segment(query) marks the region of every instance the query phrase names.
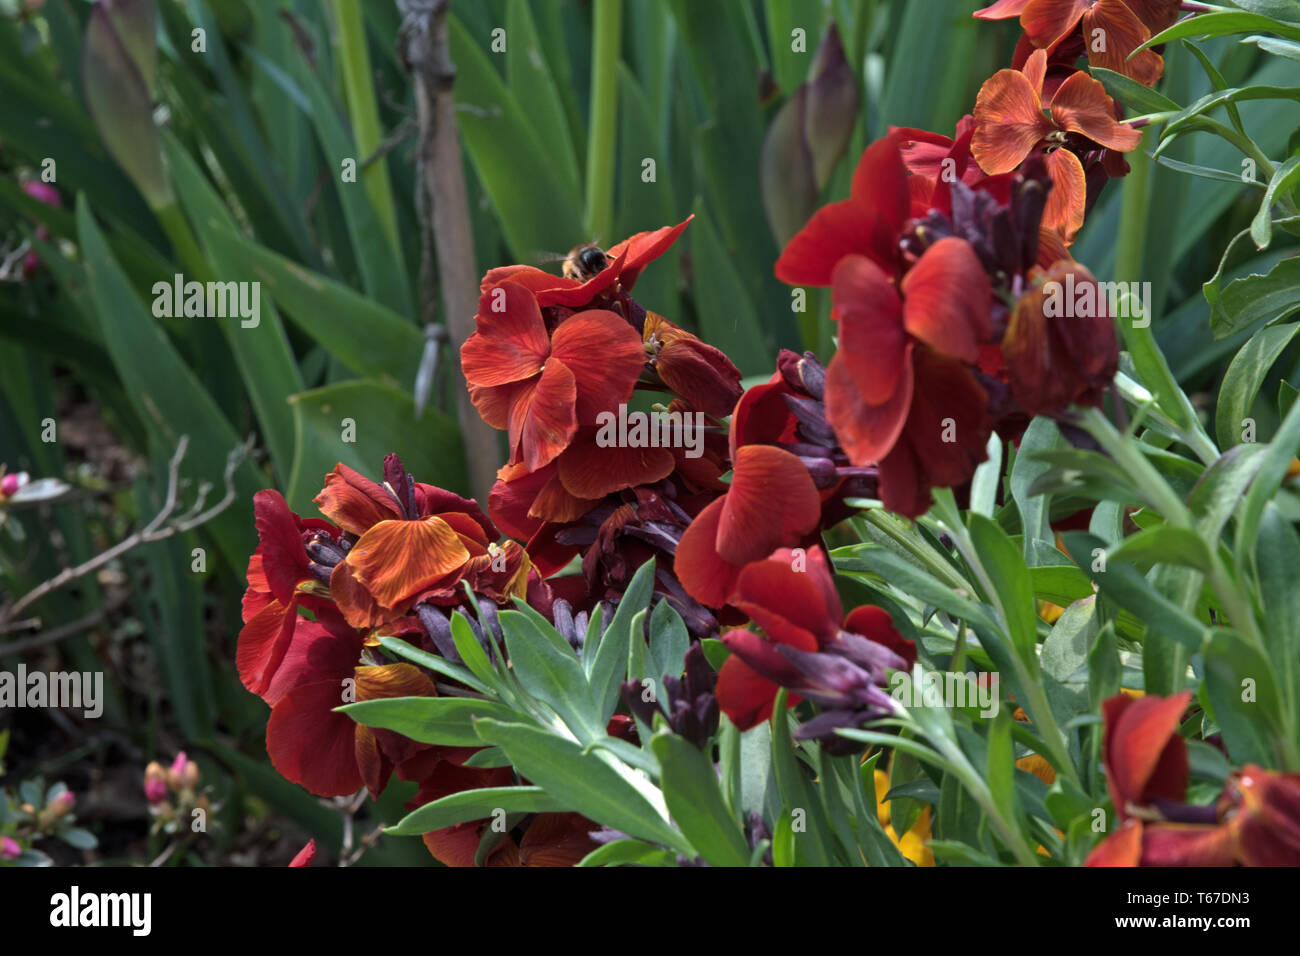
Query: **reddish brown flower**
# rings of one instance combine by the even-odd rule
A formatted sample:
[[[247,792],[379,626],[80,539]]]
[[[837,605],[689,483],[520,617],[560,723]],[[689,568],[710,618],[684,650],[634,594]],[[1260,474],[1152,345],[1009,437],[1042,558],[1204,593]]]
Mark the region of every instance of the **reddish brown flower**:
[[[1114,326],[1104,292],[1089,271],[1071,260],[1055,263],[1038,284],[1016,303],[1001,347],[1006,371],[1015,399],[1029,415],[1056,415],[1073,405],[1098,407],[1118,368],[1119,349]]]
[[[476,318],[477,328],[461,349],[461,362],[473,402],[486,422],[496,428],[509,431],[510,463],[522,462],[532,472],[554,460],[569,444],[580,424],[592,424],[597,414],[627,401],[647,360],[640,335],[621,315],[597,308],[568,316],[549,334],[535,294],[513,278],[484,291]]]
[[[855,609],[846,620],[826,558],[819,547],[802,552],[778,548],[768,558],[748,564],[738,575],[728,602],[746,614],[763,633],[740,629],[725,632],[721,639],[732,652],[719,673],[716,694],[719,706],[742,731],[770,717],[778,687],[792,688],[791,705],[807,695],[831,711],[858,710],[872,699],[869,689],[884,672],[874,664],[908,668],[915,660],[915,647],[895,630],[888,614],[878,607],[865,606]],[[864,658],[861,637],[879,647],[880,655],[868,650]]]
[[[1070,242],[1082,224],[1088,195],[1083,164],[1073,149],[1068,148],[1071,133],[1090,144],[1125,153],[1137,147],[1142,133],[1117,121],[1115,105],[1100,82],[1080,70],[1064,81],[1050,98],[1045,114],[1042,98],[1047,59],[1043,50],[1036,50],[1021,71],[1006,69],[998,71],[981,86],[974,112],[976,126],[971,143],[971,151],[982,169],[991,176],[1012,171],[1035,150],[1044,153],[1053,185],[1044,214],[1044,225],[1058,230]]]
[[[1053,49],[1082,26],[1082,37],[1090,65],[1119,72],[1148,86],[1154,85],[1163,72],[1163,59],[1149,48],[1131,59],[1132,53],[1153,35],[1171,26],[1177,18],[1181,0],[998,0],[973,14],[978,18],[994,20],[1018,17],[1028,39],[1035,47],[1046,50]]]
[[[741,394],[740,372],[721,350],[706,344],[697,337],[653,312],[647,312],[643,329],[643,338],[650,365],[667,387],[680,396],[691,406],[715,418],[723,418],[730,414]]]

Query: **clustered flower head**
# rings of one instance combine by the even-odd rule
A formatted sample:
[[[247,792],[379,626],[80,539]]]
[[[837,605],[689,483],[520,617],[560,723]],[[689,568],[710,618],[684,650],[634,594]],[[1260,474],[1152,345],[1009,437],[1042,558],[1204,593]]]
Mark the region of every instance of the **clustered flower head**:
[[[189,759],[184,751],[180,751],[169,766],[163,767],[158,761],[151,761],[146,767],[143,779],[143,789],[156,830],[172,833],[189,824],[193,810],[202,810],[205,814],[212,808],[207,796],[200,788],[200,769],[196,762]]]

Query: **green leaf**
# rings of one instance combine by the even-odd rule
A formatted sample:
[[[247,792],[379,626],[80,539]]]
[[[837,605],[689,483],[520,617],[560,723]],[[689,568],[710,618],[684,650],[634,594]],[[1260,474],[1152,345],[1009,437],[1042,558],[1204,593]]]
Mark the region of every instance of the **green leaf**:
[[[414,382],[424,344],[424,336],[409,320],[346,286],[315,273],[252,241],[218,231],[207,237],[211,247],[225,260],[244,269],[247,279],[261,281],[263,289],[296,324],[346,366],[359,374],[392,381],[409,387]]]
[[[1124,539],[1121,544],[1108,550],[1107,563],[1121,562],[1135,565],[1145,572],[1154,564],[1164,563],[1193,568],[1203,572],[1209,572],[1211,563],[1211,555],[1205,541],[1195,531],[1166,525],[1158,525],[1140,531]]]
[[[76,827],[71,827],[59,832],[59,838],[76,849],[85,850],[95,849],[98,845],[98,841],[94,834],[84,828]]]
[[[668,732],[659,732],[650,740],[650,747],[661,765],[660,781],[666,803],[675,823],[705,861],[716,866],[746,866],[751,852],[735,818],[724,803],[712,761],[686,739]]]
[[[509,39],[506,54],[506,65],[508,85],[522,113],[531,119],[538,137],[543,141],[548,161],[562,177],[565,185],[576,196],[580,191],[579,165],[573,143],[568,134],[568,127],[562,102],[543,49],[526,0],[507,0],[505,31]],[[603,237],[608,244],[615,237]]]
[[[1262,463],[1262,453],[1266,447],[1257,443],[1246,443],[1232,446],[1208,468],[1187,499],[1188,508],[1197,519],[1197,528],[1206,540],[1215,541],[1253,480]]]
[[[240,442],[235,432],[207,390],[202,386],[135,294],[113,259],[84,196],[77,197],[78,232],[91,294],[109,354],[142,420],[148,423],[160,442],[159,453],[170,456],[182,435],[192,436],[181,472],[184,477],[220,484],[228,455]],[[204,526],[216,538],[231,565],[244,566],[255,539],[240,510],[232,508]],[[246,502],[262,485],[247,462],[235,474],[236,492]]]
[[[469,670],[485,685],[489,687],[499,696],[507,700],[513,699],[514,695],[508,688],[500,675],[494,667],[476,636],[463,612],[457,611],[452,614],[450,619],[453,641],[457,651]]]
[[[600,757],[603,751],[586,752],[576,743],[539,729],[516,723],[482,720],[476,725],[481,739],[504,749],[519,773],[572,810],[623,833],[687,853],[693,850],[629,779],[632,770],[621,773]]]
[[[1264,510],[1255,551],[1260,588],[1260,603],[1264,616],[1263,641],[1283,698],[1282,711],[1290,725],[1293,738],[1300,725],[1300,589],[1296,585],[1296,571],[1300,566],[1300,538],[1291,522],[1284,517],[1275,503],[1269,503]]]
[[[1280,56],[1293,60],[1300,61],[1300,43],[1292,41],[1283,40],[1272,37],[1258,36],[1250,36],[1240,42],[1247,43],[1254,43],[1262,50],[1273,55]]]
[[[1300,447],[1300,403],[1292,407],[1283,420],[1276,435],[1263,456],[1257,476],[1246,495],[1239,514],[1235,545],[1236,561],[1239,568],[1245,568],[1265,506],[1275,495]]]
[[[381,636],[378,639],[381,646],[390,652],[466,685],[480,693],[489,693],[489,687],[464,667],[453,663],[441,657],[418,648],[397,637]]]
[[[1056,450],[1060,440],[1059,431],[1051,419],[1039,417],[1032,421],[1022,437],[1011,469],[1009,481],[1011,493],[1021,517],[1025,553],[1027,560],[1032,553],[1032,541],[1052,542],[1053,537],[1050,525],[1050,495],[1031,494],[1030,487],[1049,470],[1050,465],[1036,457],[1041,452]]]
[[[426,804],[411,812],[395,825],[384,829],[385,833],[397,836],[415,836],[458,824],[493,817],[501,813],[541,813],[564,812],[571,809],[538,786],[513,786],[508,787],[483,788],[461,791]]]
[[[654,669],[652,674],[645,675],[660,678],[664,675],[680,676],[684,669],[684,657],[690,645],[690,635],[678,612],[667,600],[661,600],[651,612],[649,630],[650,634],[648,650]]]
[[[1019,803],[1015,786],[1016,765],[1012,735],[1012,716],[1010,710],[1001,708],[989,729],[987,747],[987,770],[986,777],[993,804],[1001,809],[1005,817],[1012,822],[1019,818]]]
[[[1278,689],[1270,664],[1259,651],[1235,633],[1217,628],[1204,651],[1205,685],[1215,720],[1219,725],[1228,754],[1235,766],[1251,761],[1267,767],[1281,766],[1284,735]]]
[[[604,735],[604,722],[599,720],[591,691],[576,654],[567,645],[562,649],[539,633],[537,628],[529,618],[517,611],[501,611],[499,617],[510,659],[513,674],[526,692],[551,707],[583,743],[588,743]]]
[[[325,476],[340,462],[363,474],[378,475],[387,454],[398,453],[408,471],[420,481],[462,493],[468,489],[459,431],[454,421],[429,408],[417,424],[412,396],[386,382],[364,379],[330,385],[291,396],[296,438],[294,463],[286,494],[292,509],[303,514],[311,510],[311,500],[321,489]]]
[[[968,520],[971,537],[980,561],[983,563],[991,580],[1006,620],[1007,630],[1018,653],[1032,675],[1037,671],[1037,616],[1032,580],[1023,559],[1015,545],[1002,529],[990,519],[971,513]]]
[[[1094,712],[1099,710],[1102,701],[1119,693],[1122,670],[1115,635],[1114,623],[1108,621],[1101,629],[1088,656],[1089,682],[1089,699],[1090,707]]]
[[[596,702],[599,727],[603,728],[616,707],[628,657],[631,640],[644,640],[640,633],[633,633],[632,620],[648,606],[653,593],[655,562],[652,558],[640,567],[627,587],[593,657],[588,676],[592,694]],[[592,649],[584,648],[585,655]]]
[[[676,866],[676,856],[658,847],[639,840],[624,839],[610,842],[594,850],[575,865],[580,867],[639,865]]]
[[[393,731],[415,741],[446,746],[468,747],[481,745],[481,741],[472,727],[475,717],[490,717],[496,719],[509,719],[517,715],[509,708],[496,702],[460,697],[397,697],[361,701],[334,708],[364,725]]]
[[[1096,611],[1095,597],[1087,597],[1069,605],[1057,620],[1048,636],[1043,642],[1041,658],[1043,670],[1058,681],[1065,682],[1080,669],[1085,667],[1100,623]]]
[[[719,237],[716,219],[700,199],[694,209],[695,218],[689,230],[691,254],[694,264],[694,295],[700,323],[699,333],[704,340],[722,349],[744,374],[756,374],[772,367],[771,354],[765,340],[764,332],[755,312],[756,307],[742,270],[743,263],[729,256]]]
[[[1092,66],[1088,69],[1092,76],[1101,82],[1107,93],[1124,107],[1127,113],[1133,116],[1181,111],[1182,107],[1174,101],[1163,94],[1121,73],[1098,67]],[[1240,177],[1234,177],[1234,181],[1240,182]]]
[[[490,59],[455,16],[447,16],[451,58],[456,67],[457,124],[476,172],[494,208],[516,261],[534,261],[539,254],[561,252],[587,238],[580,216],[583,201],[556,164],[543,159],[548,156],[543,140],[497,72]],[[614,237],[599,237],[605,244],[614,241]]]
[[[303,389],[302,379],[277,312],[268,297],[263,297],[258,324],[250,327],[222,320],[218,323],[235,358],[281,481],[287,482],[293,460],[294,424],[288,402],[290,395]],[[238,236],[238,228],[225,203],[203,175],[194,161],[170,135],[164,139],[169,168],[182,204],[197,236],[205,245],[214,276],[192,277],[201,281],[236,281],[241,269],[221,256],[222,246],[213,247],[207,237],[215,230]]]
[[[1216,414],[1216,434],[1220,448],[1228,448],[1240,442],[1245,418],[1250,415],[1251,409],[1269,371],[1280,357],[1300,329],[1300,322],[1261,328],[1239,351],[1226,370],[1220,389]]]
[[[943,610],[949,614],[990,631],[1001,630],[992,618],[982,607],[896,555],[881,548],[861,548],[854,562],[874,572],[899,590]],[[851,569],[851,562],[840,562],[839,567]]]
[[[1197,15],[1183,20],[1150,38],[1133,52],[1136,52],[1177,39],[1188,37],[1213,37],[1239,33],[1258,32],[1277,33],[1287,38],[1300,40],[1300,26],[1283,23],[1255,13],[1214,12]]]
[[[1272,237],[1272,205],[1281,196],[1285,196],[1300,183],[1300,156],[1293,156],[1277,167],[1267,187],[1259,208],[1250,227],[1251,236],[1257,248],[1262,250],[1270,244]]]

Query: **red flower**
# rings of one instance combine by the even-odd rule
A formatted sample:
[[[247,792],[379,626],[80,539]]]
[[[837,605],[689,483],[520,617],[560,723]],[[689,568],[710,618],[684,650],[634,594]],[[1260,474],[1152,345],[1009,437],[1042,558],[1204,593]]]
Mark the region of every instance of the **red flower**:
[[[687,404],[715,418],[723,418],[730,414],[742,392],[740,372],[721,350],[706,344],[697,337],[653,312],[647,312],[643,329],[643,338],[650,365],[667,387],[684,399]]]
[[[779,647],[783,646],[810,653],[826,651],[843,644],[843,631],[863,637],[897,654],[909,668],[915,660],[915,646],[896,631],[888,614],[878,607],[858,607],[846,619],[826,559],[818,547],[801,555],[789,549],[777,549],[768,558],[748,564],[738,574],[728,602],[746,614],[764,633],[740,629],[725,632],[721,639],[732,652],[719,673],[716,691],[719,706],[739,729],[745,730],[770,717],[779,686],[798,688],[807,684],[806,675]],[[789,699],[792,705],[802,698],[793,692]],[[806,561],[806,568],[799,568],[800,561]]]
[[[515,265],[489,269],[481,283],[481,292],[485,295],[493,288],[507,279],[525,287],[533,293],[539,307],[561,306],[571,309],[590,307],[614,291],[630,291],[642,270],[671,246],[693,219],[693,215],[677,225],[639,233],[605,250],[606,267],[585,281],[552,274],[528,265]]]
[[[295,856],[292,861],[287,865],[290,867],[309,867],[316,854],[316,847],[315,840],[311,839]]]
[[[1088,190],[1083,165],[1074,151],[1066,147],[1070,133],[1110,150],[1132,151],[1141,141],[1141,132],[1117,122],[1115,105],[1100,82],[1080,70],[1064,81],[1050,98],[1045,115],[1042,97],[1048,57],[1039,49],[1027,60],[1023,72],[1009,69],[999,70],[981,86],[974,112],[976,127],[971,143],[971,151],[982,169],[991,176],[1012,171],[1034,151],[1043,151],[1053,184],[1044,213],[1044,225],[1058,230],[1070,242],[1083,223]]]
[[[674,564],[675,574],[691,597],[715,609],[724,606],[743,567],[770,554],[775,548],[799,545],[813,537],[821,524],[821,497],[805,465],[790,452],[768,445],[745,445],[736,450],[729,491],[699,512],[677,544]]]
[[[1104,389],[1112,383],[1118,367],[1119,350],[1113,320],[1109,315],[1105,296],[1089,271],[1071,260],[1054,264],[1039,284],[1020,299],[1015,306],[1002,345],[1006,373],[1017,403],[1030,415],[1056,415],[1072,405],[1100,406]],[[1082,292],[1091,297],[1078,309]]]
[[[1171,26],[1177,18],[1181,0],[998,0],[990,6],[975,12],[977,18],[994,20],[1018,17],[1030,43],[1041,49],[1051,50],[1072,34],[1082,23],[1082,34],[1090,65],[1119,72],[1148,86],[1154,85],[1163,72],[1163,59],[1149,48],[1131,59],[1133,52],[1153,35]]]
[[[1104,755],[1108,787],[1121,827],[1090,852],[1085,866],[1293,866],[1300,865],[1300,774],[1269,771],[1252,764],[1231,775],[1216,805],[1194,807],[1184,803],[1189,774],[1188,751],[1177,730],[1192,696],[1189,690],[1167,698],[1149,696],[1136,700],[1122,694],[1102,702],[1105,724]]]
[[[538,300],[530,290],[512,278],[484,291],[476,318],[477,328],[461,349],[462,367],[476,408],[489,425],[509,432],[510,463],[522,462],[533,472],[555,459],[571,442],[580,424],[593,423],[597,413],[627,401],[647,360],[641,337],[623,317],[608,310],[590,310],[568,316],[549,335]]]

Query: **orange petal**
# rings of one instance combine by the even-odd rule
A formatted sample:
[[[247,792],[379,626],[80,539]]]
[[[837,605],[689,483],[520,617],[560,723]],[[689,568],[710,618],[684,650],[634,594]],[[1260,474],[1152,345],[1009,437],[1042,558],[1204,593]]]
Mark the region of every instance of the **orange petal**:
[[[1072,242],[1084,222],[1087,188],[1085,175],[1080,160],[1071,150],[1060,148],[1046,154],[1045,160],[1053,186],[1048,194],[1041,224],[1047,228],[1059,232],[1067,242]]]
[[[1104,745],[1108,787],[1117,812],[1124,816],[1129,803],[1142,805],[1155,795],[1177,801],[1184,800],[1189,772],[1185,744],[1176,731],[1191,698],[1190,690],[1168,697],[1149,696],[1136,700],[1120,694],[1103,702],[1105,729]]]
[[[1021,14],[1020,23],[1033,45],[1041,49],[1053,47],[1062,39],[1072,32],[1092,0],[1031,0]]]
[[[1091,851],[1083,866],[1090,867],[1137,867],[1141,858],[1143,837],[1143,824],[1137,820],[1130,820]]]
[[[1016,70],[1002,69],[985,81],[979,92],[974,112],[976,126],[971,143],[972,154],[985,174],[994,175],[1013,171],[1054,128],[1043,112],[1038,95],[1025,75]]]
[[[1051,100],[1050,111],[1055,124],[1060,128],[1081,134],[1108,148],[1126,152],[1135,149],[1141,141],[1142,133],[1138,130],[1116,121],[1113,102],[1100,82],[1081,70],[1066,78]]]
[[[1163,71],[1163,58],[1152,50],[1145,50],[1129,60],[1131,53],[1150,38],[1151,32],[1126,4],[1125,0],[1100,0],[1083,15],[1083,33],[1090,65],[1121,73],[1147,86],[1152,86],[1159,80]],[[1105,49],[1094,49],[1102,45]]]
[[[320,511],[345,531],[359,535],[378,522],[399,517],[400,513],[396,502],[386,489],[340,462],[325,478],[325,485],[321,492],[313,499]]]
[[[394,608],[408,598],[433,585],[465,564],[470,555],[452,528],[438,517],[429,517],[415,521],[385,521],[374,526],[355,543],[345,559],[357,579],[382,607]]]

